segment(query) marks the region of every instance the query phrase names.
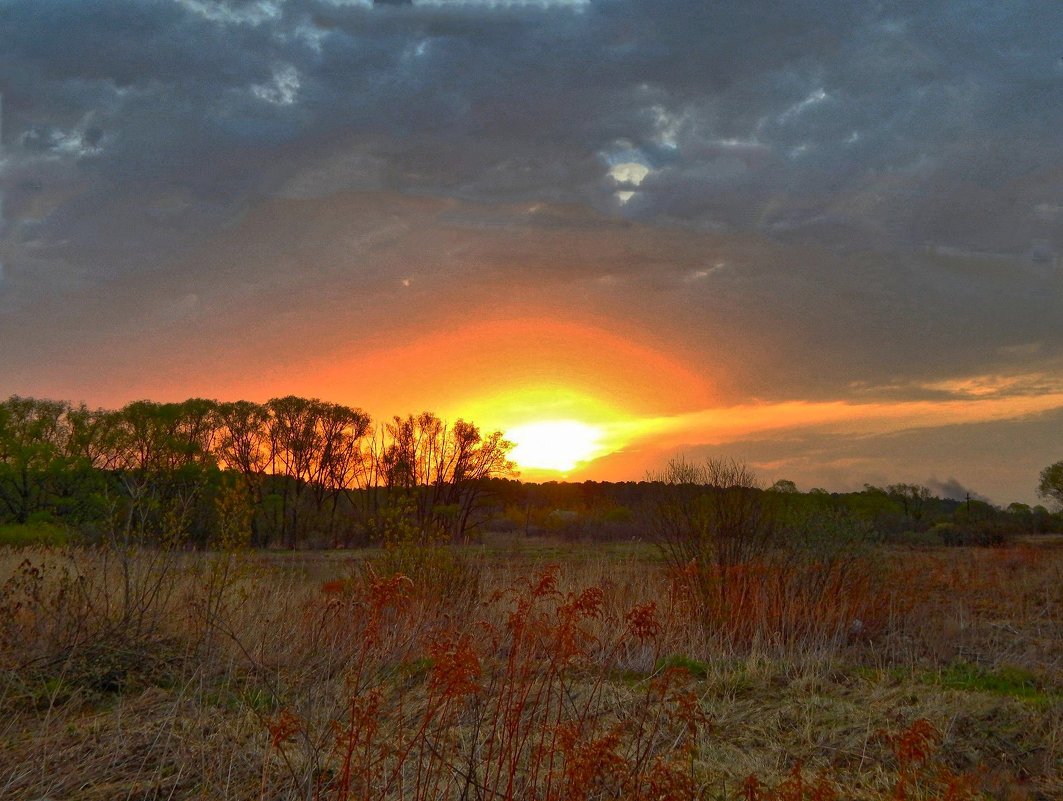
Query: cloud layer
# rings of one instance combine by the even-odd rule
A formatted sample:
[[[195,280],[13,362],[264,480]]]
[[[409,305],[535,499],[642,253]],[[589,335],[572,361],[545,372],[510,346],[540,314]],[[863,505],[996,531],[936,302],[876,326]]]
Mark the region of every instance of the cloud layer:
[[[324,355],[381,335],[402,340],[506,305],[573,319],[590,313],[681,357],[713,382],[721,403],[959,399],[980,376],[1004,397],[1041,392],[1026,377],[1063,375],[1063,147],[1063,7],[1041,2],[721,2],[699,0],[373,3],[354,0],[85,0],[8,0],[0,5],[0,91],[3,95],[0,236],[0,370],[10,378],[0,390],[100,397],[101,372],[133,396],[151,387],[136,377],[164,362],[175,387],[201,363],[296,364],[302,342],[318,341]]]

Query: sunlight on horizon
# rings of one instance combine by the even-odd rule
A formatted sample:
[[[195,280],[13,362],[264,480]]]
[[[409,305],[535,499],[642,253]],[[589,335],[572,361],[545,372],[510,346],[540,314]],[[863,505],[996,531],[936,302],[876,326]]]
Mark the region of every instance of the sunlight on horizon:
[[[620,451],[642,433],[641,416],[637,413],[573,388],[551,383],[540,383],[480,397],[461,404],[461,414],[480,423],[487,430],[499,429],[515,446],[510,456],[524,477],[531,475],[545,479],[562,478],[571,472],[581,470],[593,461]]]
[[[510,456],[520,469],[548,470],[566,473],[581,463],[588,461],[602,454],[601,441],[605,433],[600,427],[573,420],[550,420],[530,423],[514,427],[505,432],[506,438],[515,444]]]

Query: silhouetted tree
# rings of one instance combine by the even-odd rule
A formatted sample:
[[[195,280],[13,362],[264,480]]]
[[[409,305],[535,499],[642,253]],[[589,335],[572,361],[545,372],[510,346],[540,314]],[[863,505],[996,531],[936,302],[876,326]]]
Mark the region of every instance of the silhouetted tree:
[[[25,523],[29,515],[42,509],[49,493],[51,480],[63,469],[69,440],[69,427],[65,415],[69,408],[68,403],[13,396],[0,404],[0,499],[16,522]]]
[[[1053,503],[1059,511],[1063,511],[1063,461],[1059,461],[1041,470],[1038,490],[1039,496]]]
[[[922,520],[925,505],[933,496],[932,492],[926,487],[921,485],[899,483],[887,486],[887,494],[899,502],[908,521],[918,524]]]
[[[220,429],[220,435],[217,441],[217,453],[222,468],[238,474],[246,501],[252,511],[248,520],[251,530],[251,542],[256,545],[265,544],[260,528],[260,513],[263,500],[264,484],[272,456],[269,421],[271,416],[266,406],[247,401],[218,404],[217,413]]]
[[[491,479],[514,475],[514,466],[507,456],[512,445],[497,431],[484,438],[474,424],[459,420],[451,426],[429,411],[415,416],[395,417],[383,427],[374,448],[375,464],[372,474],[376,482],[373,488],[376,519],[380,522],[385,511],[391,516],[397,505],[411,511],[416,528],[424,538],[462,539],[481,522],[474,518],[474,513],[489,488]]]
[[[339,523],[337,516],[341,501],[360,479],[365,456],[363,448],[371,421],[368,415],[359,409],[331,403],[317,402],[315,409],[318,431],[317,441],[319,448],[311,469],[311,479],[319,518],[324,517],[326,504],[328,509],[325,525],[335,548],[339,543]]]
[[[315,401],[293,396],[270,399],[266,406],[270,413],[269,428],[271,463],[271,473],[285,477],[282,487],[281,518],[281,538],[289,547],[295,548],[299,539],[300,507],[312,476],[316,452],[320,447],[315,410]]]

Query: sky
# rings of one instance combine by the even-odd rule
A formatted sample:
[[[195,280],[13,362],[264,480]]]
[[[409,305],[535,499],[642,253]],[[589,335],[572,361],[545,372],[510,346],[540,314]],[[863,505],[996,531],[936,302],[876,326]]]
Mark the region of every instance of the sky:
[[[598,0],[364,2],[360,0],[0,0],[0,392],[114,406],[139,398],[316,396],[362,407],[378,418],[425,409],[532,437],[584,442],[582,455],[559,471],[525,470],[527,478],[640,479],[672,457],[730,456],[751,463],[764,478],[841,491],[894,482],[922,482],[939,494],[1035,503],[1038,471],[1063,457],[1063,6],[1043,0],[812,1]]]

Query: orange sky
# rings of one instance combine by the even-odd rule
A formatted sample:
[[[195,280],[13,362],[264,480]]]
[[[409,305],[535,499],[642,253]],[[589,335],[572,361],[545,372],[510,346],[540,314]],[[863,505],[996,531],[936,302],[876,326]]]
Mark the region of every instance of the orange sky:
[[[0,135],[0,391],[114,406],[139,398],[316,396],[360,406],[378,418],[422,410],[551,439],[573,478],[638,478],[677,452],[745,458],[769,479],[848,490],[869,482],[920,482],[937,491],[1036,502],[1037,473],[1063,455],[1063,203],[1059,43],[1044,2],[993,15],[967,13],[962,3],[882,4],[854,13],[852,2],[786,4],[785,19],[749,13],[748,4],[601,2],[325,3],[312,15],[300,2],[137,4],[137,14],[99,14],[94,4],[63,4],[62,13],[42,14],[38,0],[8,0],[0,30],[3,117]]]
[[[863,306],[857,315],[829,305],[840,290],[831,283],[795,284],[798,267],[841,275],[854,264],[879,277],[888,274],[873,254],[854,260],[807,248],[782,249],[755,239],[611,223],[582,209],[483,206],[426,198],[355,194],[320,200],[273,200],[249,212],[236,226],[211,239],[175,270],[150,272],[92,291],[72,308],[65,299],[44,299],[0,331],[14,346],[6,391],[116,406],[137,398],[172,400],[193,396],[263,400],[288,393],[315,396],[362,407],[377,419],[429,409],[448,419],[468,418],[487,430],[525,430],[527,425],[562,421],[560,429],[531,429],[535,438],[552,437],[563,472],[523,468],[525,479],[639,479],[675,454],[725,453],[749,459],[769,480],[781,477],[846,489],[868,481],[916,481],[972,474],[986,487],[1011,475],[1000,496],[1032,499],[1033,476],[1054,451],[1044,437],[1010,429],[1019,420],[1032,431],[1063,406],[1063,380],[1050,352],[1037,341],[988,348],[971,337],[952,347],[964,359],[927,359],[928,334],[860,298],[858,281],[844,291]],[[806,309],[809,290],[823,294],[817,314]],[[573,442],[573,424],[590,426],[579,449]],[[1017,341],[1002,329],[985,335],[990,343]],[[904,432],[923,432],[903,450],[896,444]],[[62,318],[64,324],[35,329],[29,321]],[[946,275],[966,262],[945,258],[940,267]],[[383,265],[366,279],[353,276],[367,265]],[[645,263],[658,265],[651,281],[638,272]]]
[[[443,415],[468,415],[489,425],[518,423],[549,416],[592,415],[600,419],[677,413],[703,408],[713,396],[709,378],[698,374],[674,356],[625,336],[617,329],[609,330],[587,323],[526,315],[518,317],[491,320],[433,332],[419,332],[412,341],[364,353],[334,354],[319,364],[309,363],[299,381],[327,388],[330,394],[381,409],[406,406],[412,398],[425,397]]]
[[[1021,419],[1063,408],[1063,382],[1049,374],[979,375],[905,388],[935,395],[918,401],[909,397],[824,400],[756,400],[734,404],[718,394],[710,375],[698,372],[674,354],[624,335],[618,325],[608,331],[603,320],[577,322],[526,315],[473,323],[412,336],[409,342],[311,360],[286,376],[286,385],[303,392],[361,405],[377,417],[419,409],[418,399],[431,399],[430,409],[448,419],[469,418],[486,430],[512,431],[555,421],[592,427],[593,442],[574,454],[576,464],[561,471],[520,464],[525,479],[622,480],[642,477],[666,458],[695,446],[723,446],[756,437],[787,437],[803,431],[823,435],[867,438],[900,432]],[[541,425],[533,428],[531,437],[551,436]],[[267,395],[274,378],[252,394]],[[564,441],[548,444],[564,451]]]

